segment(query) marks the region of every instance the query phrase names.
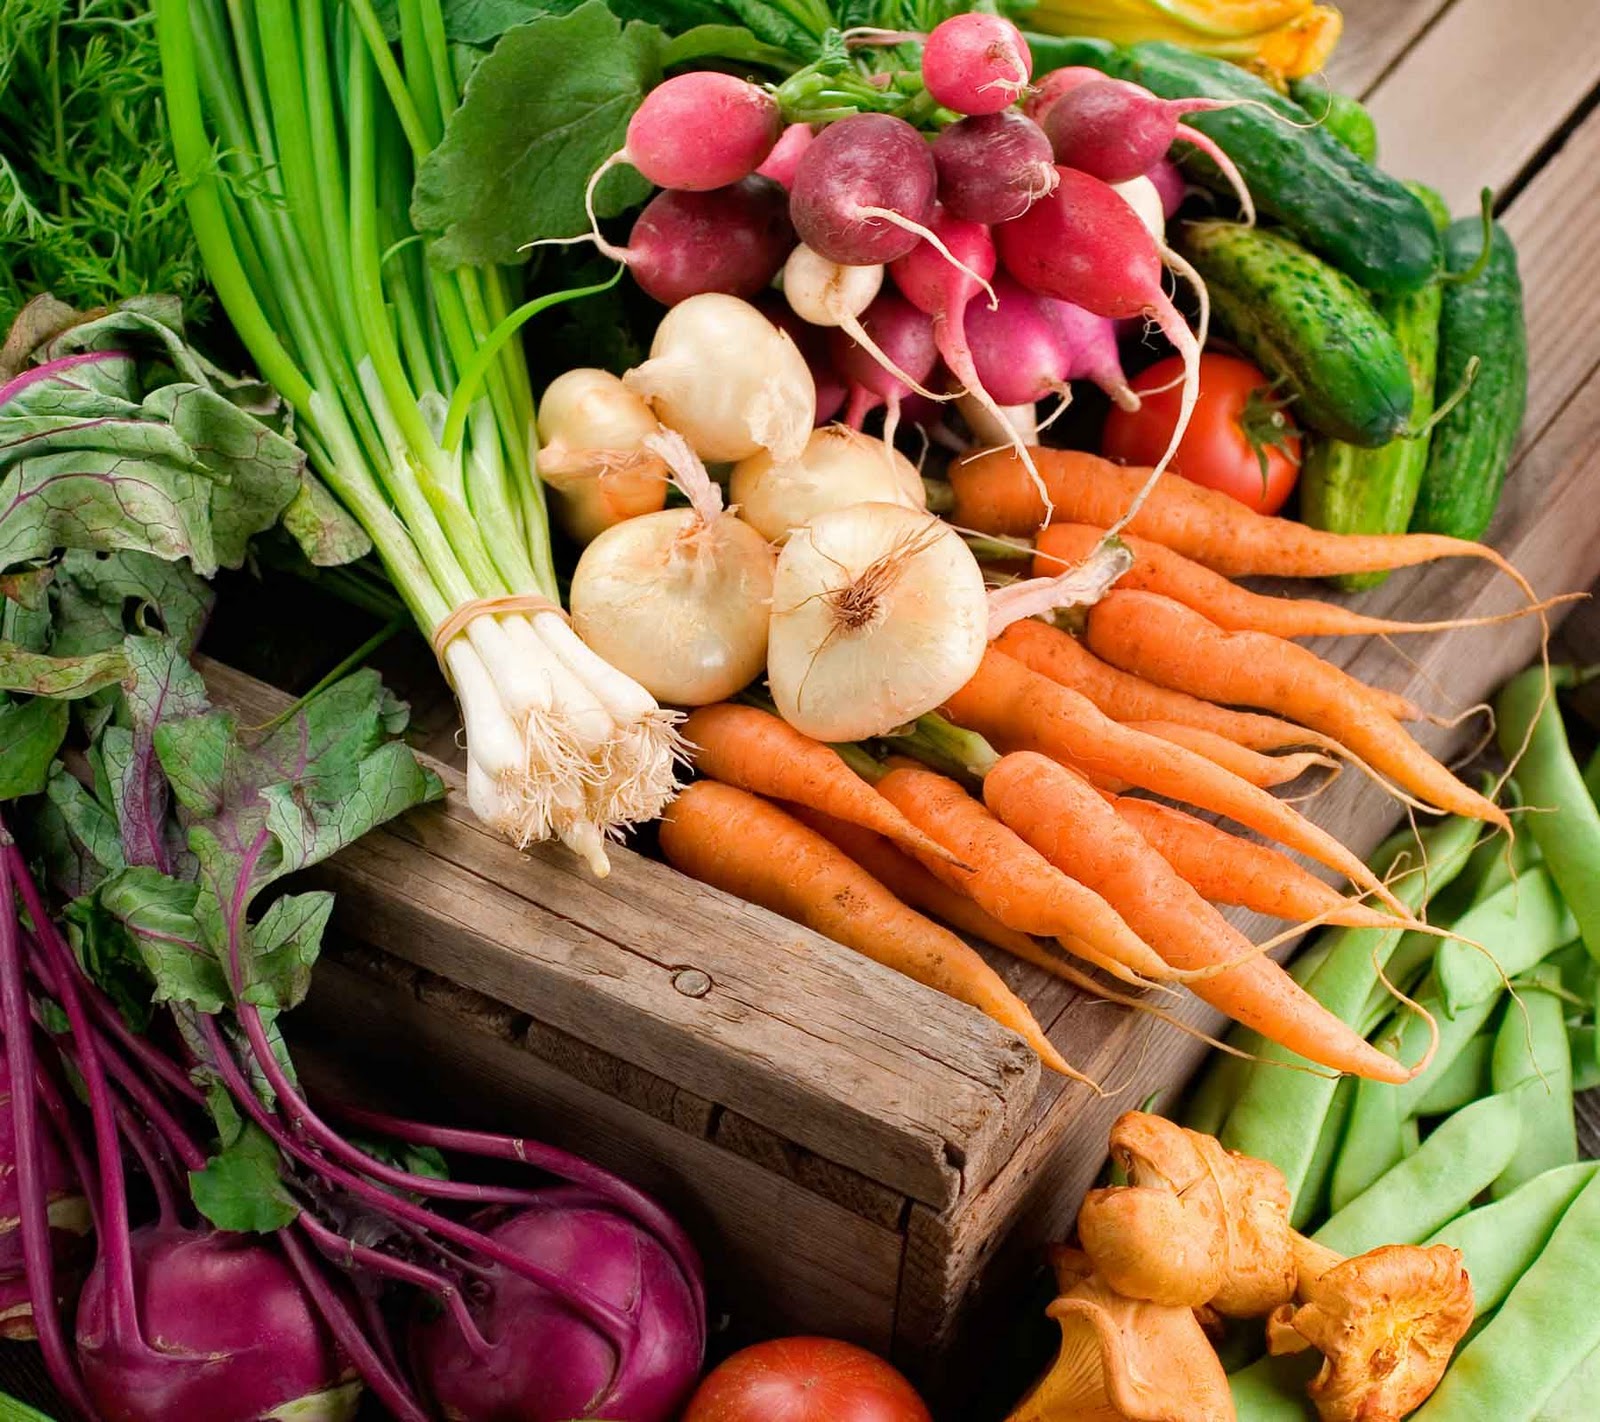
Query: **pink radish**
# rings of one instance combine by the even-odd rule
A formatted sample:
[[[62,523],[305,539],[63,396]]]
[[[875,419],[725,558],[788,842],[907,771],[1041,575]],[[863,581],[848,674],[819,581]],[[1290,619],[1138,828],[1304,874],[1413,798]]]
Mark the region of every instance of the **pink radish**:
[[[1074,87],[1051,107],[1043,122],[1057,162],[1116,184],[1148,173],[1179,138],[1199,149],[1215,162],[1236,191],[1247,224],[1255,221],[1254,207],[1247,188],[1233,161],[1213,140],[1179,121],[1184,113],[1233,108],[1241,101],[1194,98],[1164,100],[1138,85],[1104,77]]]
[[[1179,414],[1169,444],[1147,482],[1115,528],[1120,531],[1165,470],[1186,429],[1198,394],[1199,342],[1163,289],[1163,265],[1156,242],[1124,199],[1102,180],[1063,166],[1057,188],[1020,218],[996,228],[997,247],[1004,266],[1017,280],[1039,294],[1075,304],[1109,320],[1144,314],[1152,318],[1183,359],[1185,376]]]
[[[1042,126],[1049,111],[1062,96],[1084,83],[1107,77],[1099,70],[1085,66],[1067,66],[1051,71],[1043,76],[1022,102],[1022,113]]]
[[[1169,158],[1163,158],[1151,167],[1145,175],[1155,188],[1160,196],[1164,218],[1169,219],[1176,213],[1186,197],[1187,187],[1184,177],[1176,164]]]
[[[953,217],[985,223],[1004,222],[1021,215],[1040,196],[1050,191],[1056,181],[1050,142],[1039,126],[1015,110],[966,118],[944,128],[931,147],[938,174],[939,199]]]
[[[783,126],[777,101],[770,92],[736,77],[712,71],[695,71],[665,80],[647,95],[629,122],[624,148],[601,167],[626,161],[656,186],[681,191],[702,191],[725,186],[753,173],[770,154]]]
[[[1068,302],[1041,296],[1037,298],[1041,314],[1052,328],[1066,355],[1068,379],[1087,379],[1104,391],[1119,407],[1131,411],[1139,409],[1141,399],[1132,389],[1121,366],[1115,323]]]
[[[602,252],[628,266],[636,282],[646,293],[667,306],[702,292],[719,292],[749,298],[767,288],[796,244],[785,192],[774,180],[752,175],[731,185],[706,192],[661,191],[645,206],[634,223],[627,248],[618,248],[598,237],[594,242]]]
[[[966,115],[992,114],[1009,107],[1020,97],[1032,74],[1032,53],[1017,26],[994,14],[964,13],[947,18],[930,32],[923,49],[922,74],[927,91],[940,105]]]
[[[933,157],[921,134],[904,120],[883,114],[857,114],[828,125],[813,141],[798,162],[791,191],[791,215],[800,240],[829,260],[848,265],[883,264],[907,253],[927,233],[926,222],[933,208],[937,179]]]
[[[1040,298],[1003,275],[995,280],[998,303],[992,308],[981,301],[969,307],[966,317],[966,331],[976,372],[983,389],[1002,407],[1035,403],[1053,394],[1067,394],[1068,351],[1053,325],[1044,317]]]
[[[865,311],[860,321],[872,340],[898,369],[914,378],[918,385],[926,385],[939,358],[931,320],[894,291],[883,291]],[[912,392],[912,387],[889,370],[840,328],[829,332],[828,347],[832,363],[849,384],[850,394],[844,422],[859,430],[867,414],[881,405],[887,407],[884,441],[892,444],[902,398]]]
[[[800,160],[815,138],[814,130],[807,123],[794,123],[785,128],[767,157],[755,171],[762,176],[770,178],[782,185],[787,190],[792,188],[796,169]]]

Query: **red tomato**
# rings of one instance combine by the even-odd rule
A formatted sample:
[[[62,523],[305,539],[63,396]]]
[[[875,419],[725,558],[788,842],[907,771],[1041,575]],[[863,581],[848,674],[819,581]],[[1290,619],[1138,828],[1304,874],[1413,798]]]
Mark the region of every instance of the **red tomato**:
[[[1205,352],[1200,359],[1200,386],[1195,410],[1169,468],[1196,483],[1222,492],[1262,514],[1274,514],[1285,504],[1297,481],[1301,459],[1299,430],[1286,413],[1269,380],[1254,364],[1232,355]],[[1164,450],[1178,418],[1181,393],[1182,363],[1176,355],[1154,364],[1133,382],[1133,389],[1144,397],[1139,411],[1110,410],[1102,438],[1102,455],[1123,464],[1155,465]]]
[[[681,1422],[931,1422],[931,1414],[906,1379],[890,1365],[868,1351],[840,1341],[814,1337],[798,1337],[757,1344],[730,1357],[701,1383]]]

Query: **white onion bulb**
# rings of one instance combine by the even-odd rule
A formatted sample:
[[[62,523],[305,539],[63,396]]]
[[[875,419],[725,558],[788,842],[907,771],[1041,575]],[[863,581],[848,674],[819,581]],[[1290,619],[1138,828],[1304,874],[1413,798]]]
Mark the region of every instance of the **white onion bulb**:
[[[669,480],[666,463],[643,443],[661,427],[648,405],[614,374],[594,368],[575,368],[553,379],[540,401],[537,421],[541,444],[535,465],[542,481],[558,495],[553,508],[557,523],[578,543],[587,544],[606,529],[626,519],[663,509]]]
[[[732,474],[729,497],[741,517],[772,542],[782,544],[790,533],[819,514],[863,502],[893,503],[920,510],[926,507],[926,493],[918,470],[904,455],[881,440],[837,423],[815,430],[798,459],[780,463],[765,450],[737,464]]]
[[[780,714],[801,732],[822,740],[840,742],[881,735],[939,706],[973,676],[984,654],[988,611],[983,578],[976,560],[955,530],[927,513],[894,504],[866,503],[819,515],[792,535],[778,557],[767,659],[770,690]]]

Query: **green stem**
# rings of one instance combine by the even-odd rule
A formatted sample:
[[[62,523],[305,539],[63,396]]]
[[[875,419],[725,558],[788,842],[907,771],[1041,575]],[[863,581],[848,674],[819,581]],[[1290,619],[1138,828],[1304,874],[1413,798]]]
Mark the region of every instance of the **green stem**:
[[[388,622],[317,681],[314,685],[278,714],[254,730],[258,732],[268,732],[289,720],[318,695],[364,665],[373,654],[400,632],[415,624],[409,611],[395,612]]]

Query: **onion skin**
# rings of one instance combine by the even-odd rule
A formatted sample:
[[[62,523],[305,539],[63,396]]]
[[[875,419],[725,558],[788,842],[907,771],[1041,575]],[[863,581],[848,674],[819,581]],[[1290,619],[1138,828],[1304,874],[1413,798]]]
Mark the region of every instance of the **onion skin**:
[[[882,440],[834,423],[815,430],[799,460],[781,464],[764,451],[736,465],[728,494],[740,517],[776,546],[784,543],[792,532],[820,514],[862,502],[893,503],[920,510],[926,507],[926,492],[919,473],[910,460]]]

